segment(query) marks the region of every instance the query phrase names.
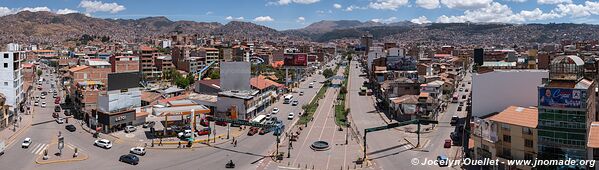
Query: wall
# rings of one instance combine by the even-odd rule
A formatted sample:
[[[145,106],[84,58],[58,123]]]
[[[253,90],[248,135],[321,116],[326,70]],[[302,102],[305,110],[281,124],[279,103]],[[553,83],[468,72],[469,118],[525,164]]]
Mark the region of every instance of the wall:
[[[537,86],[541,85],[542,78],[548,78],[548,70],[499,70],[482,74],[474,74],[472,78],[472,116],[479,117],[487,115],[494,112],[500,112],[512,105],[525,107],[537,105],[537,100],[538,94]]]
[[[251,71],[249,62],[223,62],[220,66],[220,83],[222,91],[237,90],[250,90],[250,71]]]
[[[245,107],[245,103],[243,99],[229,97],[223,96],[218,96],[217,108],[217,112],[227,112],[230,107],[232,106],[236,106],[238,110],[238,118],[241,119],[245,119],[246,113],[247,108]]]

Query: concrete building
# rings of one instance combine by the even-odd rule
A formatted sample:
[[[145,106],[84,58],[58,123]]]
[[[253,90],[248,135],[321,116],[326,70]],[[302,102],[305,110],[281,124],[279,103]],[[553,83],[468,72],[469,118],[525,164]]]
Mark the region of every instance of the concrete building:
[[[538,124],[538,112],[537,108],[526,108],[514,106],[509,106],[504,110],[496,114],[484,119],[476,119],[472,128],[473,133],[472,138],[475,148],[473,158],[480,160],[487,158],[494,160],[498,159],[501,162],[507,163],[507,160],[534,160],[537,156],[537,138],[538,134],[536,129]],[[529,170],[534,168],[531,166],[515,165],[509,166],[501,163],[497,166],[483,166],[483,169],[503,170],[504,169],[516,169]]]
[[[155,62],[155,57],[159,56],[158,49],[146,46],[140,46],[139,49],[138,49],[134,51],[134,55],[139,56],[140,63],[139,66],[139,70],[142,74],[142,77],[144,81],[151,82],[157,81],[162,72],[158,71],[154,64]]]
[[[205,58],[205,63],[210,63],[214,62],[218,63],[220,61],[219,58],[219,50],[215,48],[200,48],[199,51],[199,57],[201,57]]]
[[[116,73],[129,72],[139,72],[140,66],[139,56],[111,56],[109,60],[111,67],[112,72]]]
[[[8,105],[10,108],[11,114],[16,114],[19,109],[25,101],[25,95],[23,87],[23,83],[22,64],[25,57],[26,59],[26,52],[14,51],[12,52],[0,52],[0,63],[3,63],[0,67],[0,85],[0,92],[6,97],[5,101],[5,105]]]
[[[482,117],[492,113],[501,111],[507,107],[512,105],[528,107],[529,106],[537,106],[537,86],[542,84],[542,79],[549,76],[547,70],[494,70],[496,71],[480,74],[473,74],[472,79],[472,117]]]
[[[110,65],[108,62],[100,60],[90,60],[85,60],[85,65],[74,67],[68,70],[65,87],[69,98],[73,101],[73,105],[75,109],[74,116],[78,118],[83,118],[84,113],[89,114],[91,110],[96,108],[97,106],[98,95],[106,90],[106,86],[108,82],[108,74],[112,72]]]
[[[140,77],[138,72],[128,72],[126,73],[112,73],[108,75],[108,84],[106,92],[99,95],[97,101],[97,108],[91,112],[93,114],[86,115],[85,119],[92,128],[97,127],[101,127],[103,133],[108,133],[121,130],[128,125],[139,125],[144,123],[146,118],[141,115],[136,117],[135,107],[141,107],[141,104]]]
[[[595,81],[584,78],[584,64],[583,60],[576,56],[559,56],[551,61],[549,68],[549,80],[538,87],[538,105],[539,111],[538,134],[538,151],[539,159],[587,159],[588,153],[587,147],[589,130],[592,122],[596,121],[595,95],[596,87]],[[583,165],[579,168],[585,168]]]

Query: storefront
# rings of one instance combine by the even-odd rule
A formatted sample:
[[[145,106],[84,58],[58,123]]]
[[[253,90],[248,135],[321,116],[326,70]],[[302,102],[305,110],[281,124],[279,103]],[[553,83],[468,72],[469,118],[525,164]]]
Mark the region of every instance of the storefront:
[[[110,133],[122,130],[127,126],[129,125],[133,125],[136,120],[136,112],[133,108],[132,110],[126,110],[118,112],[106,113],[99,111],[95,110],[93,111],[97,114],[98,120],[98,126],[102,128],[101,131],[103,133]]]

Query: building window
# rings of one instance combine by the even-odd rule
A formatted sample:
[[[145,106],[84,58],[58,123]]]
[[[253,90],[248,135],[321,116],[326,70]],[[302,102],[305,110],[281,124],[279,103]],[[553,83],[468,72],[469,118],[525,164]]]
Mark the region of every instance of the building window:
[[[483,144],[481,147],[482,149],[488,151],[489,149],[489,147],[488,146]]]
[[[9,58],[9,54],[7,53],[5,53],[4,56],[4,58]]]
[[[502,152],[503,150],[503,156],[510,157],[511,157],[511,150],[507,148],[503,148]]]
[[[532,135],[532,130],[530,128],[524,127],[522,129],[522,133],[526,135]]]
[[[4,68],[8,68],[8,63],[4,63]]]
[[[501,124],[501,128],[504,130],[510,131],[508,130],[510,130],[510,126],[507,124]]]
[[[528,153],[525,153],[524,158],[526,160],[533,160],[534,159],[532,154]]]
[[[525,139],[525,147],[527,147],[532,148],[533,146],[533,141],[528,139]]]
[[[8,86],[8,82],[4,82],[4,86]]]
[[[506,142],[511,143],[511,136],[507,135],[503,135],[503,141]]]

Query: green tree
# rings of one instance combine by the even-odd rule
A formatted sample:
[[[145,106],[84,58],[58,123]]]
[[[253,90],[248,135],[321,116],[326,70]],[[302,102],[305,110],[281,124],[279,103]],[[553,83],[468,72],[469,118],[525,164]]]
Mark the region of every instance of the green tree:
[[[322,74],[323,74],[324,77],[328,79],[329,78],[333,76],[335,73],[330,69],[328,68],[324,70]]]
[[[36,73],[38,77],[42,75],[42,71],[41,70],[37,70]]]
[[[195,80],[195,76],[194,74],[190,72],[186,77],[187,80],[189,84],[187,85],[191,85],[194,84],[196,79]]]
[[[211,79],[220,79],[220,74],[219,70],[215,69],[213,69],[210,73],[208,77]]]

